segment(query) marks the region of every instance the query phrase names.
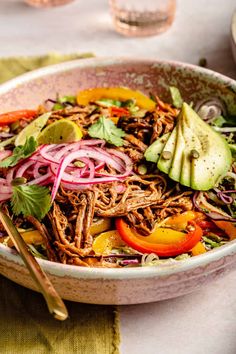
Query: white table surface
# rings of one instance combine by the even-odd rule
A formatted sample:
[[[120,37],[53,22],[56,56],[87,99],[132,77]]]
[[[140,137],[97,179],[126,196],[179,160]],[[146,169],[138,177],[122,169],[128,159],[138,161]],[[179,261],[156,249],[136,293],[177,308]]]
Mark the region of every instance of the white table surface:
[[[175,22],[169,31],[159,36],[146,38],[132,39],[123,37],[114,32],[108,10],[108,0],[79,0],[67,6],[46,10],[42,10],[31,8],[23,4],[21,0],[0,0],[0,56],[30,55],[46,53],[50,51],[67,52],[92,52],[98,56],[120,56],[151,57],[161,59],[173,59],[197,64],[201,57],[206,58],[210,68],[232,77],[236,78],[236,65],[233,61],[230,49],[229,38],[229,31],[230,19],[236,6],[235,0],[179,0]],[[121,317],[121,354],[236,354],[236,271],[231,274],[193,294],[175,299],[152,304],[120,307]]]

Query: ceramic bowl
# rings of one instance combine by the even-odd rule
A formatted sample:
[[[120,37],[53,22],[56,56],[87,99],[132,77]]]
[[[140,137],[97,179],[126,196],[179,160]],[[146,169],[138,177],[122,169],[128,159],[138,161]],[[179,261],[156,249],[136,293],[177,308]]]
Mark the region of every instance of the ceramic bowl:
[[[74,94],[80,89],[101,86],[126,86],[146,92],[158,93],[163,100],[170,100],[168,86],[171,85],[178,86],[185,100],[194,102],[208,96],[217,96],[223,99],[232,114],[236,106],[236,82],[215,72],[198,67],[182,63],[151,60],[113,59],[87,59],[60,64],[35,71],[22,76],[5,84],[0,87],[0,108],[1,112],[23,108],[33,108],[48,98],[54,98],[56,93],[69,95]],[[236,265],[236,240],[228,244],[202,255],[185,260],[159,266],[136,268],[115,269],[87,268],[56,263],[43,260],[38,261],[49,276],[62,298],[74,301],[98,304],[133,304],[157,301],[179,296],[196,290],[232,270]],[[0,244],[0,273],[15,282],[29,288],[36,290],[34,283],[31,278],[20,257],[12,250]]]

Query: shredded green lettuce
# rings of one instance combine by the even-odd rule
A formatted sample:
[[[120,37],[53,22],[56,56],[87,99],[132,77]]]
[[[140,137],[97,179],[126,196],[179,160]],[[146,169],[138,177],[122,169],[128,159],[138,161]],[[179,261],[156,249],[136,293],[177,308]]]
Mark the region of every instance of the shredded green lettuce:
[[[215,238],[214,237],[214,241],[211,237],[211,235],[208,235],[208,237],[204,236],[202,237],[207,246],[211,248],[215,248],[221,246],[221,242],[217,242]]]
[[[236,144],[229,144],[230,149],[232,154],[233,159],[236,160]]]
[[[113,106],[120,107],[122,106],[122,102],[118,100],[115,100],[106,98],[102,98],[96,101],[94,102],[96,103],[104,105],[102,106],[111,107]]]
[[[57,98],[57,102],[53,105],[52,110],[59,110],[65,108],[65,107],[68,103],[72,105],[75,105],[76,103],[76,97],[74,96],[62,96],[64,97],[59,97]]]
[[[214,119],[211,124],[218,127],[222,127],[226,121],[226,120],[223,116],[219,116],[215,118]]]
[[[175,260],[180,261],[185,260],[189,258],[191,258],[191,257],[188,253],[184,253],[180,255],[179,254],[176,258],[175,256]]]
[[[38,249],[39,247],[36,248],[36,247],[30,244],[28,244],[28,246],[31,252],[36,258],[47,259],[47,258],[44,254],[40,252],[40,251],[41,251],[45,251],[41,248],[43,247],[40,247],[40,250]],[[43,245],[39,245],[41,246]]]
[[[136,100],[130,99],[129,100],[122,102],[122,107],[124,107],[128,108],[131,114],[131,115],[136,116],[138,116],[140,111],[144,111],[145,110],[140,110],[140,109],[136,104]]]

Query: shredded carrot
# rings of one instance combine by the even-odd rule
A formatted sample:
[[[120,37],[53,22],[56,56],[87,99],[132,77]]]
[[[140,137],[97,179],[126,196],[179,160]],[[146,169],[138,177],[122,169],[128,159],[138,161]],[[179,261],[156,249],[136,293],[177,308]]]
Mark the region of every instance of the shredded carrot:
[[[179,109],[175,108],[173,108],[170,104],[166,103],[165,103],[157,96],[155,96],[157,103],[157,110],[159,110],[170,113],[172,115],[177,116],[179,112]]]

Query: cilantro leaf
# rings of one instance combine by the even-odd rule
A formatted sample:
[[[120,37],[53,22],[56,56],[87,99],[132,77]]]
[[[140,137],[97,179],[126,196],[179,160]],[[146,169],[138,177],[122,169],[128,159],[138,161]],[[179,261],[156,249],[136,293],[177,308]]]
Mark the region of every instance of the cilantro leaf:
[[[108,119],[104,117],[100,117],[96,123],[91,126],[88,130],[89,135],[93,138],[98,138],[103,139],[111,144],[112,144],[116,146],[122,146],[124,142],[122,138],[123,137],[125,136],[125,132],[121,129],[116,127],[112,120]]]
[[[24,145],[20,145],[14,148],[12,155],[0,162],[0,167],[5,167],[3,168],[15,166],[19,161],[28,157],[32,155],[32,153],[36,150],[37,146],[37,143],[33,136],[32,135],[29,139],[28,137]]]
[[[172,101],[173,105],[177,108],[181,108],[183,104],[183,100],[180,93],[179,89],[173,86],[171,86],[169,87],[172,99]]]
[[[11,206],[14,214],[18,215],[22,213],[24,217],[30,215],[35,217],[40,220],[43,219],[48,212],[50,208],[51,203],[51,199],[50,194],[48,188],[37,185],[19,185],[17,186],[13,186],[13,194],[11,198]]]

